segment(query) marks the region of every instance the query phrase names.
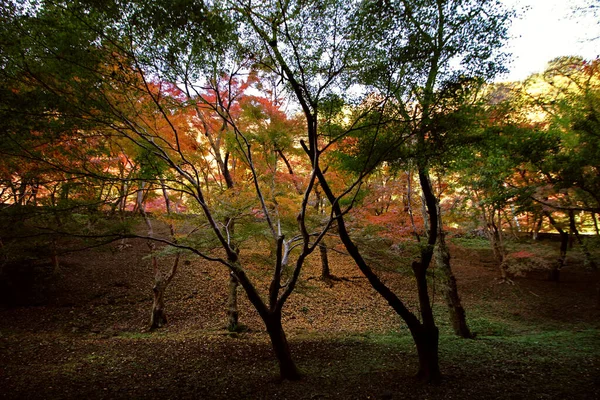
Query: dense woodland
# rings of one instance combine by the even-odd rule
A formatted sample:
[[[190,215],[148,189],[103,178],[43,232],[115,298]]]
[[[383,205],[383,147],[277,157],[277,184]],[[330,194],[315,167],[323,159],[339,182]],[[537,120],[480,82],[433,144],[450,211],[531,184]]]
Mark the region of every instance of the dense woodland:
[[[76,342],[89,330],[106,341],[127,338],[188,361],[173,346],[205,347],[210,360],[197,364],[199,375],[210,375],[211,365],[227,366],[230,380],[209,392],[177,383],[173,360],[148,356],[142,364],[156,376],[139,384],[169,390],[161,397],[224,397],[341,398],[399,398],[408,395],[394,386],[364,389],[344,386],[343,367],[337,369],[331,385],[315,382],[317,364],[338,367],[336,357],[347,353],[350,365],[409,363],[414,372],[381,370],[381,382],[404,382],[415,373],[419,396],[443,396],[436,383],[460,397],[463,387],[456,368],[469,366],[467,352],[482,363],[490,362],[481,342],[502,323],[482,324],[486,301],[499,295],[504,312],[545,297],[575,337],[551,336],[549,341],[580,343],[559,361],[557,371],[583,369],[577,389],[559,388],[555,398],[597,396],[600,290],[597,269],[600,252],[600,61],[568,56],[549,61],[547,69],[520,82],[493,83],[506,71],[509,55],[503,51],[515,12],[496,0],[462,0],[340,1],[336,0],[12,1],[0,4],[0,281],[1,299],[0,350],[11,363],[0,371],[0,379],[17,379],[20,354],[36,353],[34,342]],[[106,392],[107,387],[79,386],[62,372],[42,385],[69,388],[64,394],[49,390],[48,397],[148,397],[146,391]],[[255,368],[276,362],[280,382],[306,381],[327,386],[325,395],[286,385],[266,392],[239,389],[271,381]],[[541,381],[553,380],[536,372],[535,347],[523,342],[518,351]],[[46,397],[43,392],[27,393],[28,381],[16,381],[4,397]],[[340,333],[365,336],[353,344],[346,338],[332,344],[326,337]],[[511,397],[494,386],[494,394],[470,393],[476,398]],[[92,317],[74,310],[118,307]],[[535,388],[528,386],[513,398],[535,398]],[[109,312],[129,321],[120,327],[111,326]],[[460,303],[462,290],[477,316],[471,324],[469,307]],[[24,336],[59,331],[62,335],[33,339]],[[513,351],[499,341],[498,358]],[[368,387],[364,376],[353,370],[349,374]],[[339,319],[340,309],[360,314]],[[94,342],[98,352],[113,345]],[[111,291],[97,291],[110,280]],[[528,330],[546,332],[542,325]]]

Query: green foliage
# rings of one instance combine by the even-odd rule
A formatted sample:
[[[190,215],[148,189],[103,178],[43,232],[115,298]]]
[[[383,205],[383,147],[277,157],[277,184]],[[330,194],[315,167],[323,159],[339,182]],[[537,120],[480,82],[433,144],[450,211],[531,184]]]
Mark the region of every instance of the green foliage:
[[[137,173],[137,178],[143,180],[156,180],[156,178],[164,175],[169,170],[169,166],[165,160],[157,155],[154,151],[149,148],[144,146],[145,147],[136,147],[136,153],[134,160],[136,165],[139,165],[139,169]]]
[[[332,155],[342,169],[359,174],[372,171],[383,163],[398,164],[399,160],[403,160],[410,150],[404,144],[410,134],[406,125],[393,120],[389,110],[368,104],[363,107],[356,108],[350,115],[350,120],[356,121],[349,131],[344,135],[344,139],[339,146],[339,150]]]
[[[470,329],[478,336],[508,336],[509,332],[506,325],[500,322],[493,320],[481,317],[477,318],[470,318],[469,323]]]
[[[117,15],[107,34],[111,36],[122,36],[136,44],[129,49],[145,69],[164,80],[193,82],[203,79],[207,73],[211,76],[222,72],[220,64],[228,48],[235,46],[235,31],[233,23],[226,13],[217,9],[215,5],[207,2],[190,0],[162,1],[127,1],[115,0],[111,7],[122,11],[123,15]],[[103,3],[99,8],[103,12],[107,10]]]
[[[571,205],[596,208],[600,205],[597,195],[600,184],[596,171],[600,168],[600,147],[598,123],[600,112],[600,70],[598,60],[588,61],[575,57],[563,57],[552,61],[546,71],[540,75],[532,76],[522,90],[527,93],[534,92],[531,106],[542,110],[548,127],[546,133],[556,141],[555,149],[537,163],[533,162],[535,170],[539,171],[547,177],[545,183],[553,186],[555,192],[568,191],[570,199],[562,198]]]
[[[480,237],[459,237],[451,239],[452,243],[468,249],[478,250],[489,249],[490,244],[488,239]]]

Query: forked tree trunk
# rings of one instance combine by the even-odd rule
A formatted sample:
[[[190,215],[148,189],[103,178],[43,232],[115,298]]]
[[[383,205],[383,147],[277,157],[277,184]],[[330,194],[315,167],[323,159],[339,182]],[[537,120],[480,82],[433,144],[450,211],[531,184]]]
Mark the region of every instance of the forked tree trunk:
[[[157,257],[155,253],[156,249],[155,243],[150,240],[148,244],[150,251],[154,276],[153,297],[153,301],[150,324],[150,330],[158,329],[167,324],[167,318],[165,308],[164,296],[167,288],[176,275],[178,268],[181,254],[177,253],[168,274],[163,274],[159,265]],[[145,207],[143,203],[143,198],[138,191],[137,203],[138,209],[142,216],[148,228],[148,236],[152,239],[154,233],[151,221],[145,211]],[[172,240],[176,243],[174,226],[171,224],[169,227]],[[163,185],[163,196],[167,197],[166,189]],[[169,209],[166,213],[170,214]],[[142,190],[144,185],[142,181]]]
[[[416,281],[422,323],[410,329],[415,341],[419,358],[419,370],[416,378],[423,381],[437,383],[441,380],[441,373],[439,367],[438,353],[439,331],[435,323],[431,301],[429,295],[427,279],[427,271],[434,255],[435,246],[438,240],[439,227],[441,222],[438,210],[438,201],[433,191],[428,170],[422,166],[418,168],[419,181],[421,186],[423,198],[423,204],[427,218],[424,218],[427,235],[427,246],[422,247],[420,260],[412,262],[412,267]]]
[[[276,312],[274,313],[270,313],[265,320],[266,328],[270,338],[279,366],[280,375],[281,379],[290,380],[298,380],[301,378],[301,374],[297,368],[292,358],[291,353],[287,339],[281,323],[281,312]]]
[[[164,298],[164,294],[167,287],[162,280],[156,280],[153,289],[153,302],[151,315],[150,328],[152,330],[160,328],[167,324],[167,318],[165,310]]]
[[[421,379],[435,383],[441,379],[441,375],[438,363],[438,338],[439,334],[434,322],[427,289],[426,268],[420,268],[419,263],[413,264],[421,308],[423,323],[405,306],[401,299],[386,286],[373,271],[362,256],[358,248],[348,233],[341,208],[336,198],[323,175],[322,171],[317,168],[317,177],[322,188],[333,209],[334,214],[337,218],[338,234],[348,253],[354,260],[371,285],[390,305],[405,322],[409,328],[417,346],[417,351],[419,355],[420,367],[417,376]],[[431,259],[423,260],[428,267]],[[305,147],[305,151],[310,155],[310,150]],[[437,224],[437,219],[433,224]],[[432,203],[430,198],[429,203]]]
[[[232,262],[238,281],[245,291],[249,300],[254,306],[264,323],[272,344],[273,350],[278,361],[281,380],[297,380],[302,377],[292,358],[288,342],[282,326],[281,309],[283,303],[276,304],[282,299],[276,299],[280,286],[280,275],[276,272],[279,270],[276,265],[274,277],[271,283],[271,288],[275,288],[275,292],[270,289],[270,299],[271,307],[267,307],[261,296],[250,281],[238,262],[234,260]],[[280,242],[283,242],[283,237]]]
[[[227,329],[231,332],[236,332],[239,328],[239,316],[237,300],[237,291],[239,284],[238,280],[234,273],[230,271],[228,294],[228,322]]]
[[[511,282],[510,278],[505,261],[507,252],[504,243],[503,234],[500,227],[495,223],[495,218],[492,213],[491,219],[487,222],[487,226],[486,230],[488,238],[489,239],[493,254],[498,264],[501,277],[501,282]]]
[[[153,301],[150,324],[150,329],[152,330],[160,328],[167,324],[168,320],[166,315],[164,297],[166,290],[176,274],[178,268],[180,257],[179,253],[176,255],[170,270],[167,275],[163,275],[160,270],[156,256],[154,253],[155,249],[154,243],[149,243],[148,245],[151,250],[151,255],[153,267],[155,283],[153,287]]]

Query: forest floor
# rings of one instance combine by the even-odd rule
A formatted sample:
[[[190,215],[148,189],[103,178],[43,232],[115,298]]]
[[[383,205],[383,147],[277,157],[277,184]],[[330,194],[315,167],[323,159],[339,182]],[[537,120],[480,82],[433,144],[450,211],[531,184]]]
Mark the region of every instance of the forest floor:
[[[61,256],[59,271],[41,265],[4,272],[0,313],[0,398],[13,399],[165,399],[170,398],[221,399],[600,399],[600,310],[597,290],[598,274],[585,269],[578,250],[572,249],[558,284],[547,280],[547,271],[525,271],[510,284],[500,284],[489,246],[483,239],[451,239],[452,263],[471,329],[478,335],[473,340],[459,339],[452,334],[441,294],[434,294],[434,308],[440,329],[440,363],[444,378],[439,385],[421,384],[413,378],[419,362],[407,327],[360,274],[348,256],[330,250],[331,271],[340,281],[324,282],[319,278],[320,266],[319,254],[312,256],[302,273],[300,284],[284,308],[284,325],[295,361],[305,376],[299,382],[280,381],[277,377],[277,365],[261,321],[243,293],[240,297],[240,319],[247,330],[232,334],[225,330],[227,272],[221,267],[192,257],[183,265],[165,295],[169,324],[158,331],[148,332],[153,280],[146,242],[131,240],[123,250],[114,245]],[[405,267],[378,269],[378,274],[416,311],[413,280]],[[270,274],[263,264],[265,254],[253,249],[242,249],[242,261],[249,265],[250,276],[265,287]],[[558,242],[530,243],[513,245],[513,251],[541,254],[535,268],[556,258]]]

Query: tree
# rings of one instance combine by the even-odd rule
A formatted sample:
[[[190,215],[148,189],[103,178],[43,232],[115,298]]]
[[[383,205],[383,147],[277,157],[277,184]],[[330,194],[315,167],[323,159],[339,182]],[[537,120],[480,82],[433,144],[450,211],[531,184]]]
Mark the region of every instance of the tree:
[[[106,4],[68,3],[44,3],[24,20],[35,34],[39,33],[44,39],[35,42],[36,48],[48,55],[48,60],[63,65],[62,69],[40,68],[39,74],[32,74],[24,68],[26,76],[31,77],[37,87],[68,105],[69,113],[55,115],[59,121],[92,121],[94,126],[102,127],[97,133],[108,140],[114,137],[130,144],[141,158],[144,172],[139,179],[138,194],[150,185],[166,188],[182,195],[190,207],[202,214],[195,229],[176,240],[145,236],[150,239],[190,252],[228,268],[241,285],[264,322],[278,360],[282,379],[298,379],[299,373],[291,357],[281,318],[283,306],[295,288],[304,260],[317,246],[335,219],[331,216],[312,224],[309,198],[316,180],[316,172],[312,171],[305,183],[300,202],[289,209],[273,207],[268,203],[269,186],[262,181],[250,128],[237,118],[235,107],[229,108],[233,94],[230,90],[226,97],[211,102],[202,86],[193,86],[194,96],[190,97],[175,78],[180,71],[173,68],[187,63],[167,64],[177,46],[153,46],[164,40],[173,45],[183,44],[162,34],[174,28],[192,27],[192,39],[183,49],[193,50],[188,59],[196,66],[213,56],[219,62],[213,65],[222,71],[225,61],[236,64],[236,60],[224,51],[232,42],[207,34],[219,32],[228,23],[203,5],[192,2],[181,2],[182,8],[168,8],[170,13],[157,30],[145,30],[165,8],[135,4],[129,7],[118,2]],[[180,118],[182,110],[194,110],[197,101],[212,112],[211,119],[227,126],[229,139],[236,152],[248,184],[244,186],[245,209],[239,209],[242,222],[253,227],[261,226],[260,230],[252,229],[257,240],[267,240],[274,250],[272,257],[272,279],[264,298],[248,276],[240,258],[243,249],[237,245],[240,233],[232,233],[221,217],[230,213],[220,207],[218,192],[211,190],[201,159],[205,155],[198,151],[202,138],[188,118]],[[77,24],[72,37],[90,39],[70,44],[76,51],[63,53],[58,59],[50,49],[62,40],[60,33],[73,27],[74,20]],[[77,79],[92,83],[83,93],[76,87],[65,90],[68,85],[62,73],[67,68]],[[79,50],[93,54],[100,62],[81,65]],[[194,79],[187,69],[183,84],[203,81]],[[215,18],[211,19],[195,12],[188,14],[191,6],[191,11],[205,11]],[[82,129],[73,132],[73,138],[79,138],[88,131]],[[23,67],[33,60],[26,57],[16,61]],[[58,27],[58,33],[48,30],[46,24]],[[125,13],[116,13],[108,6],[116,6]],[[194,77],[199,78],[203,69],[197,68]],[[200,24],[195,25],[194,18],[201,18]],[[239,75],[236,68],[230,77]],[[215,30],[211,31],[210,23],[215,23]],[[221,252],[213,255],[215,247]]]
[[[385,10],[382,17],[372,11],[380,6],[374,2],[364,2],[366,26],[376,26],[380,28],[368,30],[379,45],[371,47],[369,54],[376,62],[362,71],[367,81],[381,92],[392,92],[398,116],[406,122],[411,140],[405,142],[409,150],[398,151],[398,158],[407,156],[412,158],[418,174],[427,214],[427,244],[422,247],[421,260],[413,262],[413,270],[421,288],[420,295],[421,312],[426,331],[430,332],[431,341],[435,340],[437,330],[428,306],[425,281],[439,232],[440,208],[431,183],[430,169],[451,158],[454,148],[460,148],[463,134],[459,127],[466,127],[471,122],[463,120],[468,113],[460,109],[468,108],[473,96],[463,88],[481,86],[483,81],[502,71],[502,54],[497,51],[507,36],[507,24],[512,14],[493,1],[473,2],[449,1],[402,1]],[[453,101],[448,108],[448,97]],[[441,256],[440,261],[448,259]],[[449,271],[447,264],[442,264]]]
[[[306,119],[307,131],[303,146],[316,172],[320,185],[336,216],[339,235],[347,250],[372,285],[392,306],[407,323],[417,346],[420,362],[419,376],[426,380],[439,380],[437,348],[438,338],[428,294],[426,274],[437,237],[437,204],[429,182],[426,146],[430,124],[430,112],[435,106],[434,89],[442,72],[450,71],[451,60],[458,58],[475,74],[480,72],[490,74],[498,69],[487,61],[505,36],[504,24],[509,17],[505,12],[494,10],[495,3],[486,1],[483,5],[458,2],[400,2],[393,5],[367,1],[359,4],[346,5],[336,1],[310,2],[261,3],[260,7],[252,2],[232,2],[248,27],[256,36],[255,45],[260,51],[260,61],[280,74],[294,94]],[[418,173],[426,200],[431,229],[420,260],[413,263],[420,303],[422,322],[379,279],[362,256],[346,228],[341,199],[352,192],[367,174],[389,154],[373,152],[382,140],[374,140],[358,179],[339,195],[335,195],[320,165],[321,154],[364,120],[365,113],[352,120],[345,130],[335,132],[323,146],[318,140],[327,132],[328,124],[321,119],[322,100],[340,98],[335,85],[355,83],[350,77],[362,68],[372,80],[359,82],[382,88],[380,99],[370,110],[378,110],[387,106],[390,92],[405,111],[400,111],[405,126],[412,122],[417,148]],[[371,129],[373,139],[380,139],[383,113],[376,113],[378,121]],[[377,64],[377,69],[365,68],[375,60],[385,59],[385,55],[401,54],[400,58]],[[413,118],[409,106],[415,97],[420,102],[419,118]],[[413,98],[404,97],[400,87],[411,81],[417,84],[411,84]],[[406,137],[396,136],[395,146],[406,141]],[[475,39],[466,43],[463,38],[472,34]],[[422,89],[417,89],[419,82],[424,84]]]

